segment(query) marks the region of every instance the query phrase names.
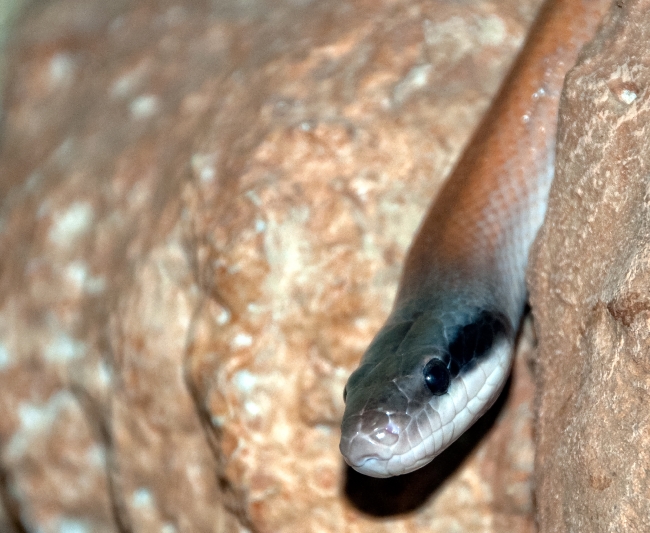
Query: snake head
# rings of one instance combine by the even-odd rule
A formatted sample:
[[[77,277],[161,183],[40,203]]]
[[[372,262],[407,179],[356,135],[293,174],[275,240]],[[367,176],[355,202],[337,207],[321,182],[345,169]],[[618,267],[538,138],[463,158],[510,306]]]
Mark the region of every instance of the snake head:
[[[342,423],[340,449],[347,463],[358,472],[374,477],[386,477],[407,473],[424,466],[454,441],[491,406],[503,386],[510,367],[514,335],[509,322],[504,315],[482,309],[471,308],[463,312],[439,312],[415,313],[411,320],[389,321],[377,335],[364,355],[360,366],[349,378],[344,394],[346,407]]]

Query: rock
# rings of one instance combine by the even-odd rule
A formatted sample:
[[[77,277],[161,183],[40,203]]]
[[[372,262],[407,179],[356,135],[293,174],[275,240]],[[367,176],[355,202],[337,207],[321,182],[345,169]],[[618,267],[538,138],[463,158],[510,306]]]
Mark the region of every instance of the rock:
[[[8,521],[31,531],[359,531],[532,531],[531,473],[533,461],[530,371],[531,332],[524,334],[509,396],[466,437],[420,474],[379,483],[346,471],[337,448],[343,384],[389,310],[405,251],[423,213],[498,86],[540,1],[460,4],[445,2],[175,2],[108,3],[97,0],[59,0],[37,5],[22,22],[9,48],[5,122],[0,155],[0,248],[3,252],[0,282],[0,462],[6,472],[0,479]]]
[[[650,344],[649,247],[650,149],[648,93],[650,82],[650,3],[646,0],[616,1],[599,36],[567,78],[561,106],[556,176],[551,192],[548,215],[532,254],[530,276],[531,297],[540,349],[538,370],[539,410],[537,426],[536,487],[540,532],[650,531],[650,419],[647,414],[650,401]]]
[[[26,0],[3,0],[0,4],[0,103],[2,100],[2,89],[5,84],[5,44],[8,39],[15,20],[19,17],[21,10],[25,8]],[[2,117],[2,110],[0,106],[0,120]]]

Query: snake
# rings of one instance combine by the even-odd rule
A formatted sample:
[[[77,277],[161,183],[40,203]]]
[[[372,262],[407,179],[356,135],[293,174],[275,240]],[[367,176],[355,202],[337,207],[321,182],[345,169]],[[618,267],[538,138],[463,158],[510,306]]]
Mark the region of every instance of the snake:
[[[508,377],[527,298],[526,273],[529,250],[544,219],[551,183],[554,176],[555,146],[559,104],[565,75],[579,58],[581,48],[592,39],[611,0],[545,0],[512,67],[479,126],[425,216],[407,254],[391,313],[361,358],[358,368],[350,375],[344,390],[345,408],[341,425],[340,450],[347,464],[364,475],[381,478],[409,473],[431,462],[489,409],[501,392]]]

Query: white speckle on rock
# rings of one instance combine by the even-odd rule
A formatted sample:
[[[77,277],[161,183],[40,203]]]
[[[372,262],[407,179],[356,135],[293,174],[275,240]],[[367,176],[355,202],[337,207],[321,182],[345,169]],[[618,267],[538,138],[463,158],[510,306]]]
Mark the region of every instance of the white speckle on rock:
[[[63,82],[70,79],[72,77],[74,70],[74,62],[70,55],[63,53],[57,53],[52,58],[49,65],[49,73],[51,85],[58,85]]]
[[[249,401],[245,402],[244,407],[248,414],[252,415],[253,416],[258,416],[261,412],[259,405],[252,401]]]
[[[143,487],[135,489],[132,496],[132,502],[134,507],[142,508],[145,507],[153,507],[154,503],[154,496],[150,490]]]
[[[218,428],[220,428],[224,426],[226,422],[226,418],[224,416],[214,415],[213,415],[210,420],[213,427]]]
[[[88,266],[85,262],[81,261],[74,261],[69,263],[65,270],[65,277],[73,284],[79,289],[82,289],[88,277]]]
[[[630,104],[636,100],[637,96],[637,94],[633,91],[628,89],[624,89],[620,92],[619,97],[621,101],[629,105]]]
[[[10,366],[11,358],[7,346],[0,340],[0,370],[1,370]]]
[[[177,528],[172,524],[168,522],[165,522],[161,527],[161,533],[177,533]]]
[[[235,385],[241,392],[246,393],[251,392],[254,388],[257,382],[257,378],[250,371],[246,370],[238,371],[234,376],[233,381]]]
[[[319,432],[326,436],[331,435],[333,432],[333,428],[324,424],[318,424],[314,426],[314,429]]]
[[[148,94],[149,95],[140,95],[132,100],[129,107],[131,115],[137,119],[143,119],[151,117],[158,111],[159,105],[159,100],[157,96]]]
[[[428,84],[432,70],[432,64],[424,64],[413,67],[399,83],[395,87],[393,91],[393,101],[399,105],[408,99],[411,95],[424,87]]]
[[[6,458],[11,459],[22,456],[28,448],[31,442],[35,439],[40,439],[43,432],[46,432],[54,423],[62,411],[72,409],[77,402],[69,391],[60,391],[50,397],[47,403],[40,405],[25,403],[18,404],[17,413],[20,426],[14,433],[6,448]]]
[[[217,176],[216,165],[218,158],[217,154],[194,154],[191,158],[191,167],[195,176],[198,177],[199,181],[204,184],[208,184],[214,182]]]
[[[502,18],[496,15],[490,15],[488,16],[478,18],[477,22],[478,26],[478,39],[481,44],[492,46],[500,46],[504,41],[507,34],[506,27]]]
[[[249,313],[258,315],[264,312],[265,307],[261,305],[254,303],[248,303],[246,307]]]
[[[91,530],[87,524],[83,521],[75,519],[68,519],[64,518],[59,521],[58,528],[58,533],[90,533]]]
[[[106,453],[105,448],[97,444],[92,444],[88,449],[86,453],[89,463],[98,467],[102,467],[102,468],[106,466]]]
[[[99,383],[103,386],[107,387],[111,385],[113,373],[111,367],[103,360],[98,363],[97,368],[97,374]]]
[[[111,94],[115,97],[121,97],[127,94],[131,88],[133,83],[133,79],[128,75],[122,77],[115,81],[111,88]]]
[[[201,169],[200,178],[203,183],[212,183],[215,179],[216,175],[216,171],[214,167],[208,166],[205,167]]]
[[[60,332],[45,348],[44,355],[48,361],[64,363],[82,357],[86,352],[87,348],[85,343],[75,339],[64,332]]]
[[[424,87],[427,84],[432,67],[430,64],[422,64],[424,65],[419,65],[411,69],[411,71],[406,75],[409,81],[413,87],[418,88]]]
[[[48,235],[49,239],[56,244],[62,246],[69,245],[79,237],[87,232],[94,219],[94,211],[91,205],[86,202],[73,202],[64,212],[55,214],[53,222]]]
[[[27,430],[32,430],[47,424],[43,423],[47,417],[46,410],[42,407],[29,404],[20,404],[18,410],[18,414],[21,425],[21,427]]]
[[[261,200],[255,191],[251,190],[250,190],[245,193],[245,195],[256,207],[260,207],[262,205],[262,201]]]
[[[240,264],[232,264],[227,267],[227,272],[230,274],[235,274],[241,271],[242,267]]]
[[[86,291],[91,294],[99,294],[105,290],[106,282],[104,277],[96,277],[90,276],[88,265],[82,261],[74,261],[69,263],[65,270],[65,276],[77,289]]]
[[[216,318],[216,321],[218,325],[223,325],[227,324],[230,320],[231,316],[230,312],[226,309],[225,308],[221,308]]]
[[[110,93],[112,97],[121,98],[134,94],[145,77],[149,70],[147,62],[143,61],[134,68],[117,79],[110,87]]]
[[[233,347],[238,348],[244,347],[248,347],[252,345],[252,339],[251,335],[243,333],[238,333],[234,338],[232,342]]]

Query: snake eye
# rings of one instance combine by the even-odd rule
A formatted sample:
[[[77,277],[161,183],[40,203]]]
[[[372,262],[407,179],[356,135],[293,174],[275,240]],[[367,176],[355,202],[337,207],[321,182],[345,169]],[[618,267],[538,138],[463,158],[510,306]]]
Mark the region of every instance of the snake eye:
[[[444,363],[438,359],[433,358],[425,366],[423,371],[425,382],[432,394],[438,396],[444,394],[448,390],[450,383],[450,375],[449,371]]]

